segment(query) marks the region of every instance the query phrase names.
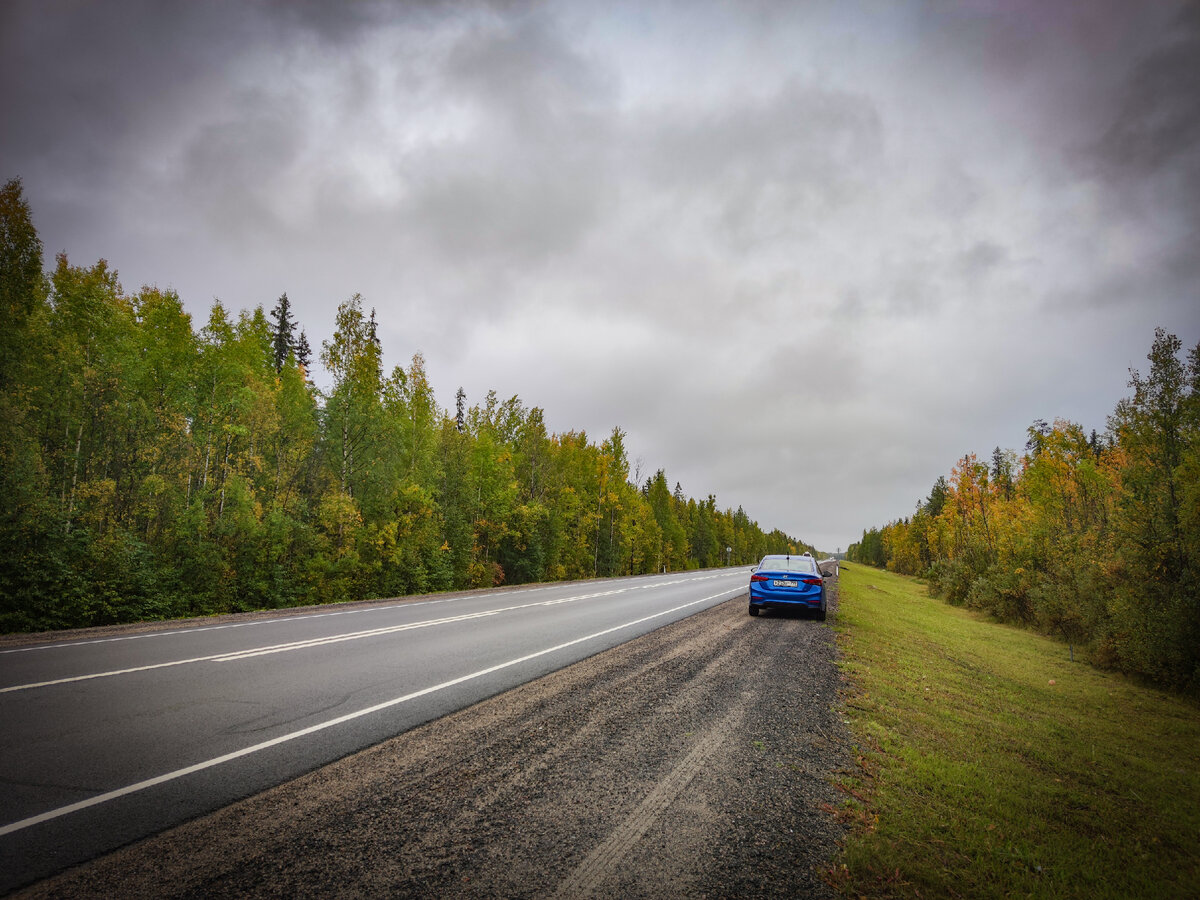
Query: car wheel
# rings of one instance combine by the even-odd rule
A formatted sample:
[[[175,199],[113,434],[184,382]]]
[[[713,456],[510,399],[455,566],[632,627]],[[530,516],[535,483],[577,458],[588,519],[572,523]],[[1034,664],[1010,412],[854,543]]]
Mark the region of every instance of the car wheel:
[[[824,608],[822,608],[817,611],[816,617],[818,621],[826,621],[827,615],[827,610]]]
[[[759,615],[760,611],[759,609],[752,605],[749,605],[749,615],[755,617]]]

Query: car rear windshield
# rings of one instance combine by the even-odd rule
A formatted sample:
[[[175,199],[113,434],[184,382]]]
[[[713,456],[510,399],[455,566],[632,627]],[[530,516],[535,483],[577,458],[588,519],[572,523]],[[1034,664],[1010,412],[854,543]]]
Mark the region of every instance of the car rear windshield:
[[[811,557],[796,556],[798,557],[768,556],[763,558],[759,568],[768,571],[783,571],[816,574],[817,569],[814,561]]]

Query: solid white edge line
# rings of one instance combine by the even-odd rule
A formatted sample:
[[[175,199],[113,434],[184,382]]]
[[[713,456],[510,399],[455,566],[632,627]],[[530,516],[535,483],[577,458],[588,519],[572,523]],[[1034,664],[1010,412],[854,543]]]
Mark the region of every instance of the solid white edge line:
[[[314,725],[199,763],[170,772],[0,827],[0,837],[195,773],[413,700],[536,658],[713,600],[743,589],[739,587],[725,591],[579,638],[453,679]]]

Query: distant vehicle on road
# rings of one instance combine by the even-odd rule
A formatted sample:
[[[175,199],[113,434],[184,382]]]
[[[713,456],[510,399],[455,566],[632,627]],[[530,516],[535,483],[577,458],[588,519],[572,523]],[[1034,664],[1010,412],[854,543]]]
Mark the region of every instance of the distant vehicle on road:
[[[749,615],[755,616],[768,609],[806,611],[814,612],[818,620],[825,621],[827,612],[824,579],[817,563],[811,555],[805,554],[800,556],[780,555],[767,555],[752,571],[749,588]]]

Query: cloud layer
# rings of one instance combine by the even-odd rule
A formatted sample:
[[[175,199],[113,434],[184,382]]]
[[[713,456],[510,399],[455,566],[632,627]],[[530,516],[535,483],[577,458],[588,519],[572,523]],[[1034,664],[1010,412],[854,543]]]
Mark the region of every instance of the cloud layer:
[[[75,3],[7,2],[0,13],[0,78],[6,105],[0,177],[22,176],[48,251],[66,250],[77,263],[107,257],[131,290],[144,282],[174,287],[199,321],[215,296],[234,308],[270,303],[286,290],[315,346],[330,333],[337,303],[358,291],[376,308],[389,365],[422,351],[446,406],[460,383],[474,401],[491,388],[546,408],[551,427],[601,434],[620,424],[634,454],[684,486],[832,550],[856,539],[861,529],[907,513],[964,451],[1021,446],[1032,419],[1065,416],[1100,429],[1160,324],[1194,345],[1200,338],[1200,4],[1080,1],[952,4],[633,4],[321,3]]]

